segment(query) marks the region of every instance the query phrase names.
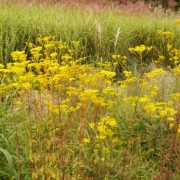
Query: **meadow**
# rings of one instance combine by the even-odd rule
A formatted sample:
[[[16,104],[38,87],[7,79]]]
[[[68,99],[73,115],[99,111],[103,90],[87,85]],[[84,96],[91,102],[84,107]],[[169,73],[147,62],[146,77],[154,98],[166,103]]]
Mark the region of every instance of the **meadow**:
[[[119,7],[112,3],[101,5],[96,2],[92,3],[68,1],[68,3],[48,0],[48,4],[34,1],[30,3],[23,1],[14,1],[3,0],[0,4],[0,101],[0,179],[9,180],[102,180],[180,180],[180,174],[180,48],[180,27],[179,12],[165,11],[158,7],[150,11],[145,6]]]

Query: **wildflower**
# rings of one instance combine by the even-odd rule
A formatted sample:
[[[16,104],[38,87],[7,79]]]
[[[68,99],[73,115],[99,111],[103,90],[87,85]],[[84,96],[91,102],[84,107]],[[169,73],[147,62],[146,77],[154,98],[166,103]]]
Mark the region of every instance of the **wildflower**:
[[[173,33],[172,33],[169,31],[167,31],[157,30],[157,34],[160,35],[160,36],[165,38],[168,39],[173,37]]]
[[[125,89],[127,88],[127,86],[123,84],[122,85],[121,83],[120,88]]]
[[[111,56],[114,60],[117,60],[121,58],[121,55],[115,55],[115,54]]]
[[[81,41],[73,41],[73,44],[76,49],[79,45],[81,43],[79,42]]]
[[[108,78],[113,78],[116,74],[117,73],[109,71],[103,70],[99,73],[107,77]]]
[[[170,121],[174,121],[174,118],[170,117],[168,117],[167,120]]]
[[[115,89],[111,87],[106,87],[108,88],[103,89],[103,94],[108,95],[115,95]]]
[[[123,71],[124,74],[126,78],[129,78],[131,76],[132,72],[133,71]]]
[[[31,49],[35,46],[33,45],[35,44],[31,43],[26,42],[26,45]]]
[[[90,143],[90,139],[88,138],[83,138],[83,143],[87,144]]]
[[[26,90],[28,90],[30,88],[31,84],[29,83],[25,83],[21,86]]]
[[[93,123],[89,123],[89,127],[92,129],[94,129],[95,124]]]
[[[93,152],[96,154],[98,154],[99,150],[97,149],[93,149]]]
[[[133,53],[136,53],[140,56],[142,56],[142,53],[146,51],[149,52],[151,49],[152,51],[152,46],[148,46],[150,47],[143,45],[139,45],[141,46],[137,46],[134,48],[129,48],[128,50]]]
[[[74,50],[69,49],[68,52],[70,55],[73,55]]]
[[[61,57],[63,61],[67,61],[73,58],[71,57],[73,56],[71,56],[67,54],[65,54],[65,55]]]
[[[171,96],[174,101],[179,100],[180,100],[180,93],[175,93],[171,95]]]
[[[172,123],[170,123],[169,126],[170,129],[174,127],[174,124]]]
[[[31,49],[30,51],[31,53],[35,52],[39,52],[38,53],[42,50],[42,46],[38,46],[36,47]]]
[[[171,117],[175,115],[176,115],[177,112],[178,111],[172,108],[166,108],[160,112],[160,117],[164,118],[165,117]]]
[[[148,97],[146,96],[142,97],[140,97],[139,100],[139,102],[144,103],[149,102],[150,101]]]
[[[155,112],[157,108],[156,108],[155,104],[151,103],[149,103],[145,105],[144,108],[144,109],[147,114],[151,114]]]
[[[0,69],[3,69],[4,67],[4,65],[0,63]]]
[[[173,72],[175,76],[176,77],[180,75],[180,65],[176,66],[173,70]]]
[[[22,105],[23,104],[22,101],[16,101],[16,103],[14,104],[18,105]]]
[[[98,162],[97,158],[96,160],[95,158],[93,161],[94,164],[97,164]]]
[[[50,54],[50,57],[53,58],[57,57],[58,53],[56,52],[54,52]]]
[[[167,48],[169,52],[172,48],[172,45],[168,44],[167,47]]]
[[[53,49],[51,48],[55,46],[54,43],[48,43],[50,44],[46,44],[44,45],[45,49]]]
[[[104,156],[102,159],[101,157],[101,161],[104,162],[105,160]]]
[[[53,41],[55,38],[54,36],[47,36],[43,38],[42,39],[38,38],[38,41],[44,41],[45,44],[49,42],[52,38]]]
[[[115,144],[120,141],[119,140],[117,137],[112,139],[112,143]]]
[[[19,61],[17,60],[21,61],[25,61],[27,56],[25,53],[25,51],[15,51],[11,53],[11,57],[12,57],[14,61]]]
[[[16,88],[19,87],[20,84],[18,83],[12,83],[11,86]]]
[[[177,131],[177,135],[179,135],[180,137],[180,127],[178,127]]]
[[[180,20],[178,19],[179,20],[175,20],[174,24],[179,25],[180,25]]]
[[[105,154],[109,154],[110,152],[109,148],[105,147],[104,149],[103,147],[103,151]]]
[[[144,73],[145,76],[149,78],[149,79],[154,81],[156,78],[157,77],[160,75],[164,75],[165,73],[165,71],[160,68],[158,69],[156,69],[148,73]]]
[[[136,46],[135,48],[131,48],[127,49],[132,53],[135,54],[139,59],[140,57],[140,61],[142,67],[143,62],[142,61],[144,56],[145,56],[152,50],[152,46],[148,46],[150,47],[143,45],[139,45],[141,46]]]

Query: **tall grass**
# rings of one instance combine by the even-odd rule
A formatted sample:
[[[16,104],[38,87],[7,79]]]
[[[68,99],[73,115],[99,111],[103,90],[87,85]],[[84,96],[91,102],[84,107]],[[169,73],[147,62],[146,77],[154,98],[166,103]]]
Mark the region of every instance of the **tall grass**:
[[[101,58],[105,61],[110,59],[110,55],[116,53],[124,53],[128,54],[127,49],[131,46],[137,45],[140,43],[147,45],[151,45],[158,44],[155,32],[158,28],[163,30],[168,29],[174,33],[177,38],[175,44],[179,46],[179,32],[173,25],[173,21],[176,19],[174,15],[167,16],[162,13],[146,14],[142,16],[142,14],[132,15],[130,10],[118,8],[113,6],[106,6],[103,8],[98,6],[86,5],[78,7],[74,5],[70,7],[55,3],[53,5],[35,4],[35,3],[23,5],[23,4],[0,3],[0,10],[1,8],[0,17],[1,28],[0,31],[0,58],[1,62],[6,63],[12,60],[9,55],[11,51],[22,49],[25,47],[25,42],[36,42],[37,37],[42,37],[46,35],[53,35],[69,44],[73,40],[80,40],[86,48],[86,54],[90,60],[96,60]]]

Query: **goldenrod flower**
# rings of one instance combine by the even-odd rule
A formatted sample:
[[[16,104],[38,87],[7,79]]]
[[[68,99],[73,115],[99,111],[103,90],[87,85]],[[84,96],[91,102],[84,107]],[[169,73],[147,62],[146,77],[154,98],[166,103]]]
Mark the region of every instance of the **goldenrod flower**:
[[[176,19],[174,23],[177,25],[180,25],[180,20],[178,19],[177,21]]]
[[[88,138],[83,138],[83,143],[87,144],[90,143],[90,139]]]

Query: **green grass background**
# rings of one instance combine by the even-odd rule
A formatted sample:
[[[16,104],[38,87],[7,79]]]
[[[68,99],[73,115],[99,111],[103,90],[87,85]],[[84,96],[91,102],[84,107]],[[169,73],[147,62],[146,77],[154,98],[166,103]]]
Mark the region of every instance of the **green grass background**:
[[[115,53],[118,53],[128,55],[128,48],[131,47],[142,44],[159,46],[156,31],[158,29],[172,31],[176,38],[174,42],[176,48],[180,45],[179,36],[179,28],[173,24],[174,20],[177,19],[178,15],[173,13],[169,14],[163,14],[162,10],[157,10],[153,13],[145,12],[137,12],[133,14],[134,9],[120,8],[111,5],[103,7],[96,5],[90,5],[79,6],[75,4],[69,4],[69,7],[55,3],[49,6],[41,4],[37,4],[33,3],[29,4],[23,4],[19,3],[15,4],[11,3],[0,3],[0,62],[5,63],[11,61],[10,54],[12,51],[19,50],[23,50],[25,46],[25,42],[31,42],[36,44],[37,37],[43,37],[49,35],[53,35],[59,40],[63,40],[69,44],[74,40],[81,41],[81,45],[86,47],[86,56],[91,60],[98,60],[101,58],[105,61],[109,60],[110,56]],[[119,34],[117,33],[119,28]]]

